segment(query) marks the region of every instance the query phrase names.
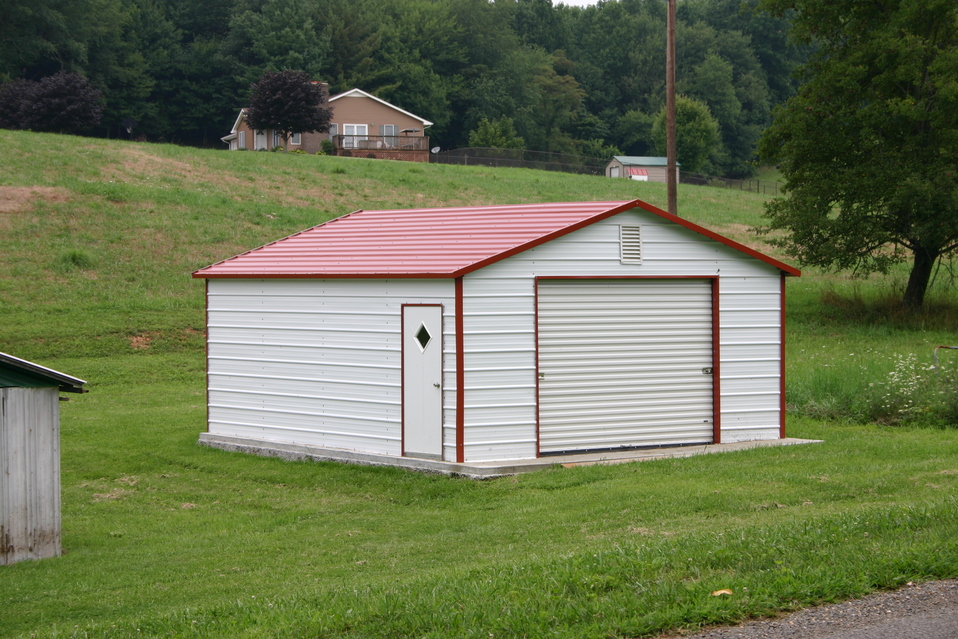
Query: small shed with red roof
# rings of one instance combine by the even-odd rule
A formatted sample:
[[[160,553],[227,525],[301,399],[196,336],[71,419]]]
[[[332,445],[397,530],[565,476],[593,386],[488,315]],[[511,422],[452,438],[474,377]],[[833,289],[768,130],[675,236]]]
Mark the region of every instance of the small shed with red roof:
[[[515,460],[582,452],[784,438],[784,281],[799,270],[639,200],[355,212],[194,272],[207,284],[208,348],[208,430],[200,438],[207,443],[255,450],[282,444],[358,453],[380,462],[407,457],[456,463]]]

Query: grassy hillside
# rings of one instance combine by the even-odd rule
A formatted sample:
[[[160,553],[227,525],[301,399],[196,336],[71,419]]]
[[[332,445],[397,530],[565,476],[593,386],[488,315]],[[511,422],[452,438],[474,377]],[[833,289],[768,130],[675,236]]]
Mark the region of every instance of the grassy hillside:
[[[7,275],[0,280],[0,302],[7,324],[0,338],[0,348],[31,358],[55,357],[65,352],[99,357],[147,347],[157,352],[201,347],[203,283],[189,279],[193,270],[354,210],[555,201],[642,199],[664,207],[664,185],[535,171],[428,165],[360,159],[264,153],[232,153],[5,131],[0,131],[0,270]],[[711,189],[692,191],[682,189],[683,214],[742,239],[762,207],[759,197]]]
[[[826,440],[823,444],[619,466],[564,469],[481,483],[385,469],[287,462],[213,450],[195,444],[205,418],[203,283],[189,277],[197,268],[356,209],[545,201],[642,199],[663,206],[664,185],[523,170],[421,165],[347,158],[220,152],[0,131],[0,349],[88,380],[90,392],[61,405],[64,557],[0,568],[0,637],[570,637],[649,636],[665,630],[724,622],[900,585],[910,580],[958,575],[958,446],[953,429],[861,425],[871,421],[949,426],[953,351],[944,354],[944,379],[929,371],[933,345],[950,342],[957,326],[949,289],[939,280],[934,309],[919,318],[898,317],[882,299],[901,274],[861,281],[812,273],[789,281],[789,395],[796,397],[788,434]],[[765,250],[747,231],[762,212],[762,197],[732,191],[692,187],[680,189],[680,213],[698,223]],[[710,596],[728,587],[732,596]]]

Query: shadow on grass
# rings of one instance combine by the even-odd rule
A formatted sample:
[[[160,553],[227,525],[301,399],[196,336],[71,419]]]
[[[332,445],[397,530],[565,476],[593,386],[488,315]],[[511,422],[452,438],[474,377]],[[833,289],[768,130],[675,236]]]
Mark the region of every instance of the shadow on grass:
[[[873,295],[866,295],[858,288],[848,291],[839,291],[833,288],[822,290],[820,298],[820,310],[821,317],[838,326],[882,326],[903,330],[927,330],[958,331],[958,303],[953,299],[938,295],[927,298],[921,309],[912,309],[901,302],[901,292],[895,289],[885,290]]]

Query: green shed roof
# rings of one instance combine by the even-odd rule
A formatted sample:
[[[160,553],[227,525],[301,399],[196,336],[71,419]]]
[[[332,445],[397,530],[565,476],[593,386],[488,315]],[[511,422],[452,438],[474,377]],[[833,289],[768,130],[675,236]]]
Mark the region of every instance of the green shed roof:
[[[626,166],[636,165],[637,166],[667,166],[667,157],[633,156],[614,156],[614,159]]]
[[[79,393],[85,392],[82,386],[88,382],[55,370],[0,352],[0,387],[42,388],[47,387],[58,387],[60,391]]]

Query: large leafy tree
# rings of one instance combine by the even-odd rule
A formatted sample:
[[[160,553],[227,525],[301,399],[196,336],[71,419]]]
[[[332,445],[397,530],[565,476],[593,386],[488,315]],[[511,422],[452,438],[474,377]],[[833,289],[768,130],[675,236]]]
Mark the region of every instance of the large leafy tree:
[[[951,0],[767,0],[767,6],[777,11],[796,10],[795,35],[800,42],[818,44],[818,51],[804,68],[806,81],[798,93],[777,111],[774,125],[765,132],[759,148],[765,159],[781,163],[786,195],[767,204],[768,229],[785,231],[780,243],[805,264],[864,272],[880,271],[910,258],[912,266],[902,302],[913,308],[921,308],[936,262],[958,250],[958,4]]]
[[[332,111],[327,105],[326,90],[322,84],[312,82],[308,73],[301,71],[288,71],[276,72],[268,71],[262,75],[258,81],[252,85],[249,105],[246,117],[249,126],[254,129],[273,129],[281,132],[286,146],[291,133],[320,132],[328,132]]]
[[[525,141],[517,135],[511,118],[505,116],[493,122],[487,119],[480,120],[477,129],[469,133],[469,146],[476,147],[514,149],[522,149],[525,145]]]
[[[676,130],[677,160],[683,171],[695,173],[701,171],[711,156],[721,145],[718,122],[711,114],[708,106],[697,100],[678,94],[676,101]],[[666,112],[664,107],[656,117],[652,130],[656,151],[661,156],[666,155]]]

